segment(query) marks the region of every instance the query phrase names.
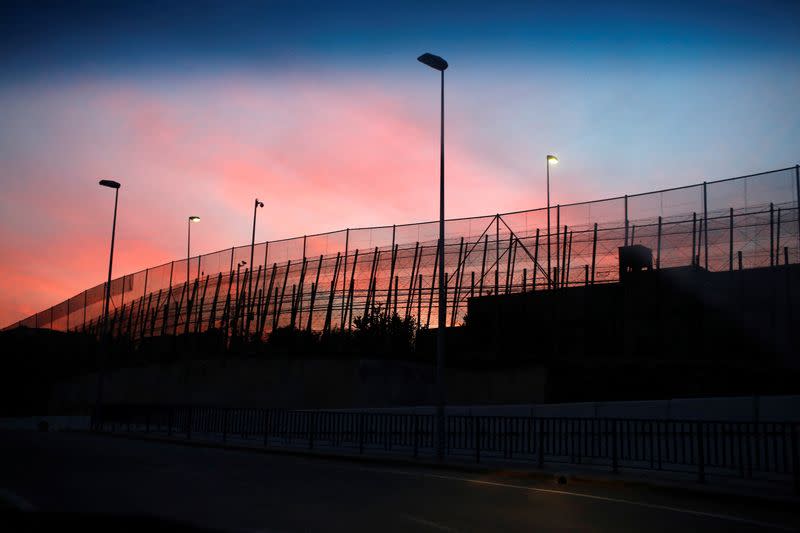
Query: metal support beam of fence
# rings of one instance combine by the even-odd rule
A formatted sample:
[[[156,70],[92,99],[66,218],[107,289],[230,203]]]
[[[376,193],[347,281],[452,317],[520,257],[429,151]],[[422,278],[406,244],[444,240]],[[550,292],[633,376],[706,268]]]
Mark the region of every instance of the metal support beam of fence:
[[[709,250],[708,235],[708,227],[709,223],[708,210],[707,187],[707,182],[703,182],[702,192],[703,206],[704,213],[703,214],[703,227],[704,235],[703,233],[704,255],[704,267],[707,271],[708,267],[708,254]]]

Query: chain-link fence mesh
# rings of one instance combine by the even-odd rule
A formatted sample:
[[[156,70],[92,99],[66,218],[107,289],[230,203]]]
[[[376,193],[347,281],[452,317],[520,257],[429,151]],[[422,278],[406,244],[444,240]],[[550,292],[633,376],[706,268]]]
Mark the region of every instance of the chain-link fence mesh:
[[[766,173],[617,198],[550,207],[521,212],[450,220],[446,222],[445,263],[448,326],[461,324],[470,296],[511,293],[618,281],[618,248],[627,244],[641,244],[653,250],[656,269],[693,265],[713,271],[766,267],[800,262],[800,221],[798,217],[798,166]],[[108,329],[114,334],[139,338],[219,329],[227,335],[267,335],[277,327],[291,326],[316,331],[352,328],[354,319],[375,308],[414,318],[420,326],[438,327],[438,222],[352,229],[228,249],[192,258],[182,259],[111,280]],[[106,284],[101,284],[8,327],[25,327],[97,333],[102,320]]]

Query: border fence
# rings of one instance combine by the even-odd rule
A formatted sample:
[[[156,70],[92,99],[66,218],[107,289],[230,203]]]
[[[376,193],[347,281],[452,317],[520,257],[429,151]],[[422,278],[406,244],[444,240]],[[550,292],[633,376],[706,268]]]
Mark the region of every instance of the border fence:
[[[468,297],[549,289],[618,281],[618,246],[641,243],[653,250],[655,269],[693,265],[712,271],[757,268],[800,262],[800,165],[767,172],[652,192],[550,207],[551,227],[548,236],[546,208],[446,221],[445,247],[448,326],[461,324]],[[139,340],[154,336],[218,330],[229,336],[263,337],[276,328],[288,326],[322,332],[353,328],[353,319],[377,308],[415,319],[418,327],[437,327],[438,315],[438,222],[351,229],[255,244],[253,248],[254,265],[249,265],[251,246],[243,246],[170,262],[111,280],[109,327],[111,335]],[[105,282],[5,328],[28,327],[99,334],[106,286]]]
[[[695,420],[447,415],[446,420],[446,458],[450,461],[485,463],[521,463],[541,468],[547,465],[567,464],[607,469],[617,473],[620,469],[665,472],[688,476],[702,483],[708,480],[730,478],[783,484],[800,493],[800,457],[797,422],[742,422]],[[201,406],[117,405],[103,407],[102,419],[94,418],[91,426],[98,431],[141,433],[214,442],[227,442],[283,449],[308,449],[324,452],[426,458],[435,457],[435,415],[356,412],[308,411],[262,408],[237,408]]]

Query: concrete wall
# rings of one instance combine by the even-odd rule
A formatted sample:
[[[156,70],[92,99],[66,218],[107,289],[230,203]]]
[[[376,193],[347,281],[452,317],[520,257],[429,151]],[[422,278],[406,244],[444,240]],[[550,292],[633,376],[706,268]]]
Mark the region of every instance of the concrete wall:
[[[260,359],[233,359],[229,361],[196,361],[189,364],[158,365],[114,371],[107,376],[104,389],[104,401],[108,403],[137,404],[199,404],[231,406],[305,408],[331,409],[336,408],[379,407],[393,405],[423,405],[432,403],[435,399],[432,367],[399,361],[299,359],[266,360]],[[545,371],[538,369],[527,369],[520,371],[479,371],[455,370],[448,373],[448,397],[460,403],[543,402],[546,378]],[[56,385],[51,405],[51,412],[73,412],[91,407],[96,399],[97,376],[93,373]]]
[[[197,361],[190,364],[159,365],[115,371],[107,377],[104,400],[109,403],[136,404],[200,404],[224,406],[271,407],[318,409],[379,410],[385,412],[433,412],[434,392],[432,367],[407,362],[368,360],[273,360],[238,359],[227,361]],[[800,420],[800,396],[754,396],[544,404],[546,373],[539,369],[520,371],[451,371],[447,377],[449,412],[456,414],[561,417],[606,417],[664,419],[694,419],[744,421],[767,421]],[[88,412],[96,398],[97,375],[88,375],[57,385],[50,412]]]

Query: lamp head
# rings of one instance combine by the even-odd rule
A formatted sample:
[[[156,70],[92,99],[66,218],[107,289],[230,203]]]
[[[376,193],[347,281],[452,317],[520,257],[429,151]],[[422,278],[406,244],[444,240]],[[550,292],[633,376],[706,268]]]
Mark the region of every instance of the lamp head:
[[[264,207],[264,203],[260,201],[256,198],[255,202],[257,207],[259,207],[263,208]]]
[[[547,161],[548,165],[555,165],[559,163],[559,161],[557,157],[553,155],[547,155]]]
[[[119,189],[122,185],[120,183],[112,180],[108,180],[104,179],[99,181],[99,185],[115,189]]]
[[[189,221],[193,223],[196,223],[200,221],[200,217],[198,216],[189,216]]]
[[[449,65],[448,65],[447,61],[440,57],[429,53],[425,53],[417,58],[420,62],[436,70],[443,71],[447,69]]]

